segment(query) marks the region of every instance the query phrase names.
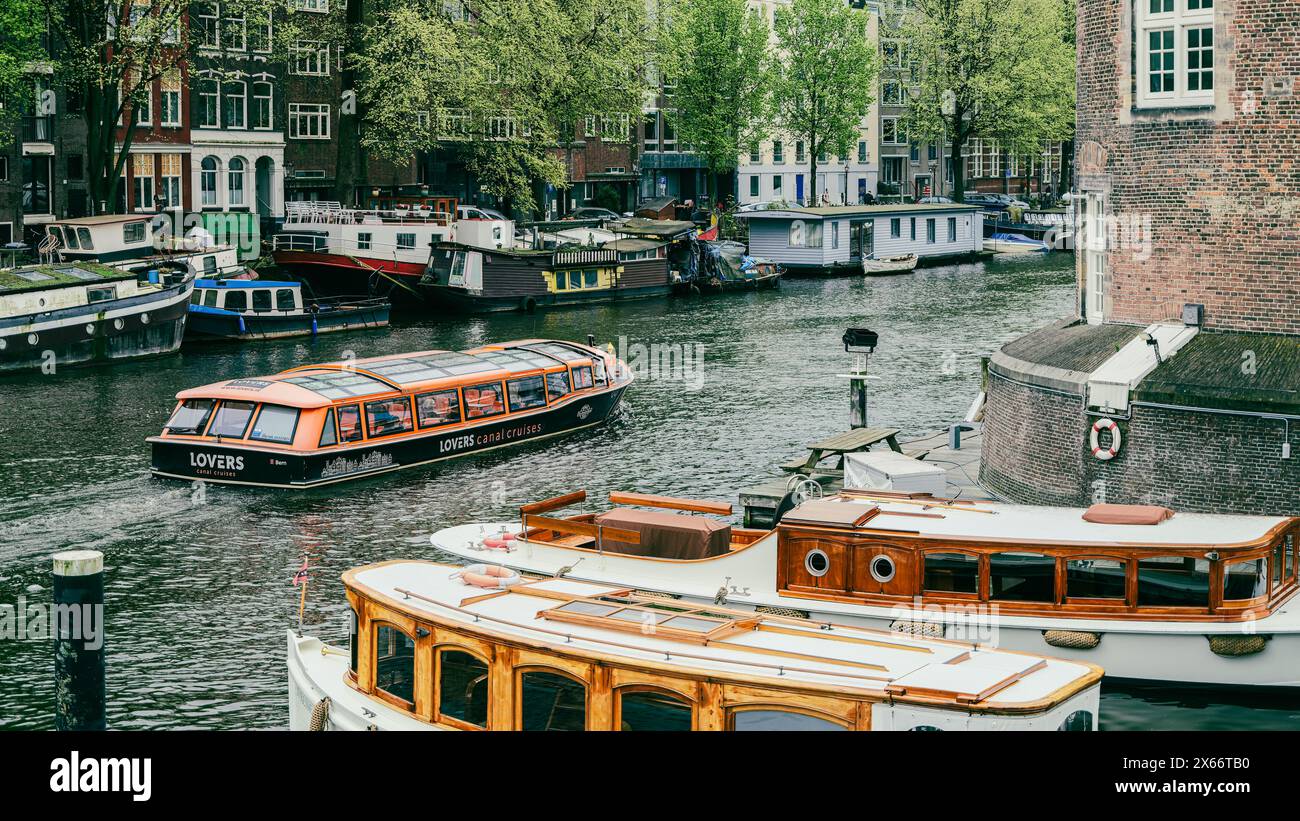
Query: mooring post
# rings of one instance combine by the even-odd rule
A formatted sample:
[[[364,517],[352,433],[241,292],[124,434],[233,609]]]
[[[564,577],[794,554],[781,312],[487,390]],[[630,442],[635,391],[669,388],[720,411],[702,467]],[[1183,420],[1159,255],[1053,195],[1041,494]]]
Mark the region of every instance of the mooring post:
[[[57,730],[106,730],[105,698],[103,553],[90,550],[75,550],[55,554],[53,558],[53,601],[55,652],[55,722]]]

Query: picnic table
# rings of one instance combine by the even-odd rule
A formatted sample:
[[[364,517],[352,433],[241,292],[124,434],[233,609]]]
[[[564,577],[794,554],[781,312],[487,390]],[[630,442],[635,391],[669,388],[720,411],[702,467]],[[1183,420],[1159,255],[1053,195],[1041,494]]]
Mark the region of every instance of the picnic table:
[[[783,471],[793,473],[817,473],[842,476],[844,458],[846,454],[864,451],[881,442],[886,442],[892,450],[899,453],[903,452],[896,438],[901,429],[868,427],[855,429],[826,438],[806,445],[809,453],[805,459],[797,458],[781,465]],[[824,459],[832,456],[838,458],[835,469],[818,469],[816,465]]]

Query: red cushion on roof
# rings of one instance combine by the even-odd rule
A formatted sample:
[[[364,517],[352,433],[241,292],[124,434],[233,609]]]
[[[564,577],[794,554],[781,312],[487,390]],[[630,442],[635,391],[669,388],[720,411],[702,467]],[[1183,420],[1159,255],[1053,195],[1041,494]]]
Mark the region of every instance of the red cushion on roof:
[[[1081,517],[1086,521],[1105,524],[1156,525],[1172,517],[1175,513],[1171,509],[1160,506],[1112,504],[1093,504]]]

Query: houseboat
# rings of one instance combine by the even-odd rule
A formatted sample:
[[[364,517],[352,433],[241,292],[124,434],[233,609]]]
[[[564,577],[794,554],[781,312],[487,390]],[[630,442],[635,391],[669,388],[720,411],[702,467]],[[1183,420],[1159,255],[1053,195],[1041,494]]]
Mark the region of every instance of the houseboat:
[[[150,437],[153,475],[177,479],[283,488],[305,488],[392,472],[400,469],[560,435],[598,425],[611,415],[632,379],[631,372],[612,354],[588,344],[549,340],[523,340],[461,351],[428,351],[297,367],[272,376],[231,379],[177,393],[177,404],[159,436]]]
[[[343,577],[354,626],[348,648],[330,646],[313,637],[288,634],[290,728],[298,730],[657,730],[662,731],[1093,730],[1097,722],[1101,669],[1088,662],[1063,661],[958,642],[667,599],[627,586],[556,578],[526,579],[495,564],[460,567],[426,561],[390,561],[349,570]]]
[[[694,602],[715,601],[851,624],[950,638],[978,637],[1003,648],[1094,662],[1118,678],[1212,685],[1300,687],[1300,610],[1296,606],[1300,519],[1282,517],[1170,513],[1166,509],[1104,504],[1087,509],[1023,506],[877,491],[847,491],[793,507],[771,531],[737,529],[706,514],[730,515],[730,504],[611,493],[612,511],[568,517],[559,527],[539,514],[583,500],[582,492],[523,507],[521,522],[453,527],[432,536],[435,547],[471,561],[495,560],[517,571],[548,574],[573,566],[572,578],[600,583],[625,584]],[[639,530],[640,544],[631,547],[600,532],[604,526]],[[705,548],[684,549],[682,534],[707,529],[714,535]],[[595,535],[576,537],[563,523],[587,523]],[[500,551],[497,532],[521,533]],[[660,507],[646,512],[626,505]]]
[[[431,246],[454,239],[457,203],[454,197],[441,197],[419,204],[398,203],[392,210],[361,210],[346,208],[336,202],[287,202],[283,227],[272,239],[272,255],[278,267],[310,282],[317,294],[342,295],[390,292],[396,297],[421,299],[418,284],[427,267]],[[513,242],[513,225],[495,225],[504,242]],[[468,227],[465,235],[474,234]]]
[[[922,265],[971,259],[983,250],[982,225],[978,207],[950,204],[904,204],[810,207],[786,206],[734,213],[736,218],[749,221],[749,254],[773,260],[792,274],[863,274],[865,260],[878,260],[915,254]]]
[[[189,236],[176,236],[170,214],[130,214],[126,215],[106,215],[55,221],[46,225],[46,239],[40,250],[50,261],[66,263],[99,262],[127,270],[158,268],[183,268],[194,277],[236,276],[247,270],[239,261],[237,249],[232,246],[214,243],[210,234],[202,227],[195,227]]]
[[[187,340],[231,340],[242,341],[311,335],[348,330],[385,327],[389,322],[390,302],[382,297],[303,297],[303,283],[292,281],[276,281],[257,279],[197,279],[190,303]]]
[[[134,273],[93,262],[78,262],[0,270],[0,372],[58,368],[84,363],[130,359],[173,353],[181,345],[186,322],[186,308],[193,286],[193,278],[182,272],[151,270]]]
[[[435,304],[461,313],[482,313],[506,311],[523,311],[644,298],[668,294],[671,290],[667,261],[657,255],[625,260],[620,257],[628,252],[615,247],[592,248],[567,246],[551,250],[513,249],[491,250],[459,243],[441,243],[434,248],[421,286]]]

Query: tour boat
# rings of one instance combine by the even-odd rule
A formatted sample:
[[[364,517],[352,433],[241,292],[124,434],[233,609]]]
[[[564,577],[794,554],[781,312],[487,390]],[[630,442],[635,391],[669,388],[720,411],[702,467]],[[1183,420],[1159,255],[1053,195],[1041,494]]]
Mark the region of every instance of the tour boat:
[[[993,234],[990,238],[985,239],[983,245],[984,249],[1002,253],[1020,254],[1025,253],[1047,253],[1052,249],[1047,243],[1041,240],[1036,240],[1019,233],[998,232]]]
[[[919,258],[914,254],[907,255],[883,258],[878,259],[863,257],[862,261],[863,271],[865,275],[877,275],[905,273],[915,270]]]
[[[583,492],[522,507],[522,537],[497,550],[495,533],[520,531],[520,523],[454,526],[432,536],[433,546],[470,561],[494,560],[518,571],[549,574],[571,566],[570,577],[600,583],[625,584],[694,601],[725,601],[734,606],[952,638],[980,635],[1004,648],[1095,662],[1116,678],[1217,685],[1300,687],[1300,608],[1296,600],[1300,518],[1182,513],[1140,506],[1102,505],[1087,509],[1009,505],[995,502],[946,500],[920,494],[847,490],[825,499],[811,498],[787,511],[773,530],[739,529],[706,516],[622,507],[560,520],[539,515],[585,499]],[[631,494],[611,494],[610,502],[729,516],[731,505]],[[640,531],[640,545],[629,546],[601,531],[607,526]]]
[[[338,202],[286,202],[284,226],[272,239],[272,254],[277,266],[309,281],[319,294],[338,295],[391,291],[394,296],[420,297],[416,287],[427,266],[432,245],[453,239],[457,202],[453,197],[430,198],[427,203],[388,210],[362,210],[345,208]]]
[[[568,578],[525,579],[498,566],[459,567],[427,561],[390,561],[352,569],[342,576],[353,618],[349,648],[333,647],[314,637],[288,632],[290,729],[299,730],[862,730],[1091,730],[1096,728],[1102,670],[1091,663],[1059,660],[959,642],[667,599],[626,585],[586,582]]]
[[[254,279],[197,279],[189,308],[187,338],[202,340],[251,340],[312,335],[322,333],[388,326],[390,301],[379,297],[304,297],[301,282]]]
[[[131,359],[172,353],[181,345],[186,321],[186,306],[195,280],[186,274],[153,269],[131,272],[87,261],[0,270],[0,372],[34,370],[52,373],[56,368],[91,362]]]
[[[636,259],[621,259],[618,247],[592,248],[564,247],[552,250],[512,249],[487,249],[460,243],[438,243],[428,261],[428,271],[420,284],[436,303],[458,312],[479,313],[506,311],[532,311],[537,309],[616,301],[669,294],[670,287],[667,261],[657,255]]]
[[[412,466],[542,439],[598,425],[611,415],[632,379],[631,372],[612,354],[588,344],[538,339],[495,344],[460,352],[435,350],[297,367],[272,376],[230,379],[177,393],[178,403],[160,435],[151,437],[153,475],[177,479],[283,488],[305,488],[381,474]]]

